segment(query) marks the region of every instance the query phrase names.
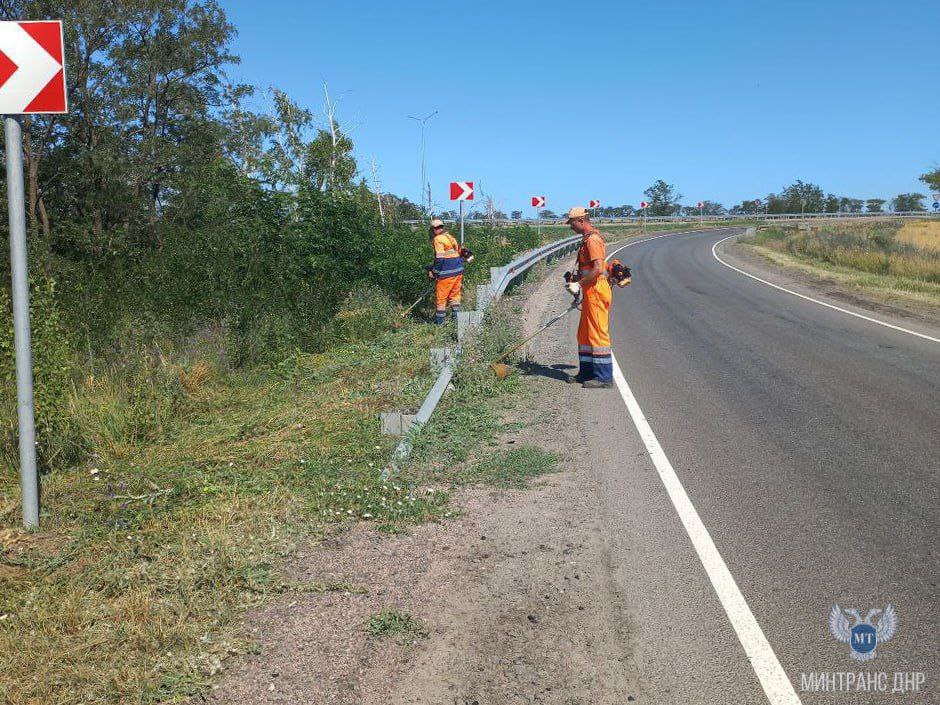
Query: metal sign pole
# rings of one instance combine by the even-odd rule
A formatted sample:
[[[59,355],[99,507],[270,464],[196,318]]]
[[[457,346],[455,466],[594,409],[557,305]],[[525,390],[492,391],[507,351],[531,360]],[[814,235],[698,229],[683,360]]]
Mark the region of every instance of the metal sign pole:
[[[464,241],[464,201],[460,199],[459,204],[460,232],[460,244],[462,248]]]
[[[536,206],[537,220],[537,236],[539,244],[541,244],[541,217],[540,210],[538,206]]]
[[[29,312],[29,296],[22,152],[22,127],[18,117],[5,116],[6,169],[8,190],[8,212],[9,216],[15,351],[21,487],[23,506],[23,520],[25,528],[37,528],[39,524],[39,498],[36,454],[32,365]]]

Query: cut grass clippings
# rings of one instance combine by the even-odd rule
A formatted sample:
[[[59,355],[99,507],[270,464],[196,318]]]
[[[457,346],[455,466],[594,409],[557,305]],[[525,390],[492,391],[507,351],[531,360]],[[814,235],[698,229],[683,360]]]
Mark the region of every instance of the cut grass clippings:
[[[516,373],[502,380],[497,379],[489,365],[491,360],[520,340],[519,331],[513,321],[521,314],[516,301],[504,298],[488,311],[483,327],[477,330],[464,345],[463,358],[454,379],[454,389],[447,394],[427,425],[414,436],[412,456],[402,474],[413,484],[440,483],[447,485],[483,484],[511,488],[525,487],[529,479],[555,470],[557,455],[535,447],[523,446],[508,450],[495,450],[499,436],[508,429],[504,419],[511,410],[529,401],[527,389]]]
[[[526,447],[494,451],[506,412],[520,402],[525,388],[516,375],[497,381],[487,363],[519,338],[513,320],[519,305],[506,298],[487,315],[486,325],[464,345],[464,357],[450,392],[428,425],[416,435],[413,461],[402,475],[383,482],[380,472],[398,439],[380,436],[376,415],[387,409],[416,409],[432,383],[427,348],[440,346],[452,332],[410,322],[367,341],[348,341],[327,354],[293,354],[274,368],[227,372],[195,363],[176,373],[180,387],[177,409],[143,435],[125,431],[123,395],[105,380],[89,380],[74,401],[83,423],[103,429],[87,464],[43,477],[41,531],[31,533],[19,529],[18,483],[12,470],[0,477],[0,698],[11,705],[174,702],[205,691],[230,655],[257,652],[259,646],[236,635],[244,611],[282,593],[364,589],[338,584],[284,582],[279,567],[300,541],[331,531],[331,525],[369,520],[379,529],[397,533],[414,524],[452,516],[449,487],[472,482],[515,488],[555,467],[555,455]],[[409,617],[388,610],[369,621],[369,633],[414,636],[424,629]]]
[[[417,406],[431,381],[427,354],[440,332],[412,323],[367,343],[350,343],[334,354],[296,355],[276,370],[238,372],[201,384],[188,399],[189,410],[152,442],[122,445],[117,453],[101,450],[90,464],[43,477],[41,530],[32,534],[19,529],[18,487],[14,473],[4,474],[0,488],[0,653],[0,700],[11,705],[50,703],[144,703],[177,699],[203,690],[226,657],[254,648],[232,636],[244,610],[284,591],[330,589],[321,585],[286,585],[277,568],[300,539],[347,521],[370,520],[395,528],[448,516],[448,492],[419,492],[403,481],[383,482],[379,473],[396,440],[380,436],[376,416],[380,410]]]

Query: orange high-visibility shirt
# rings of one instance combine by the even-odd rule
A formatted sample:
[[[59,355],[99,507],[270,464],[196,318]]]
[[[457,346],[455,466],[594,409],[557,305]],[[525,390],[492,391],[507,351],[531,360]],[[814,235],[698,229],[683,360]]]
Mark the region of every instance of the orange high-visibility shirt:
[[[603,266],[606,258],[605,249],[605,243],[601,234],[596,230],[592,230],[584,236],[583,240],[578,252],[577,260],[579,277],[584,276],[592,267],[593,261],[600,260]],[[605,277],[607,272],[603,271],[599,277]]]

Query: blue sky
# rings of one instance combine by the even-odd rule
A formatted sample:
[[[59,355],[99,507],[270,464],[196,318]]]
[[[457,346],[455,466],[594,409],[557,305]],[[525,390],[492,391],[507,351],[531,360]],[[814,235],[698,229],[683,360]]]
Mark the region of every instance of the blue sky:
[[[839,195],[889,198],[900,192],[925,191],[917,176],[940,162],[940,4],[937,0],[776,2],[602,2],[582,3],[522,2],[305,2],[298,0],[219,0],[240,32],[235,47],[242,60],[231,76],[261,86],[276,85],[307,106],[320,110],[323,79],[340,99],[339,118],[351,126],[362,172],[375,157],[384,190],[418,199],[420,186],[419,127],[405,116],[440,111],[427,128],[427,164],[434,200],[443,210],[452,207],[445,191],[450,180],[476,180],[503,210],[521,209],[530,215],[529,196],[545,193],[549,209],[562,210],[596,197],[606,205],[640,202],[643,189],[659,177],[677,186],[686,204],[708,198],[729,205],[776,190],[800,177]]]

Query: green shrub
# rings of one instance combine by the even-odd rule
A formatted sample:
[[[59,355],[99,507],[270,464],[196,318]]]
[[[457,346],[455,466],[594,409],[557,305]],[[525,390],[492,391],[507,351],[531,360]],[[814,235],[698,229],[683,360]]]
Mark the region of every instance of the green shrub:
[[[331,321],[328,327],[330,342],[340,344],[363,342],[375,339],[393,328],[398,315],[394,304],[387,294],[376,285],[362,284],[350,292]]]
[[[69,333],[62,323],[56,300],[55,283],[50,279],[37,275],[31,279],[30,298],[31,341],[34,384],[34,407],[38,461],[42,469],[48,469],[55,464],[72,462],[81,450],[81,442],[75,436],[75,429],[67,413],[68,399],[71,387],[71,349]],[[15,356],[11,299],[6,285],[0,289],[0,373],[0,406],[0,452],[9,464],[18,464],[18,433]]]

